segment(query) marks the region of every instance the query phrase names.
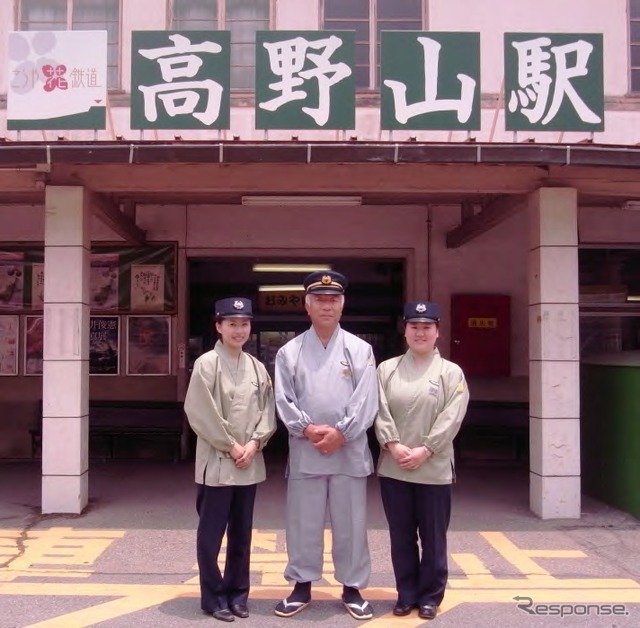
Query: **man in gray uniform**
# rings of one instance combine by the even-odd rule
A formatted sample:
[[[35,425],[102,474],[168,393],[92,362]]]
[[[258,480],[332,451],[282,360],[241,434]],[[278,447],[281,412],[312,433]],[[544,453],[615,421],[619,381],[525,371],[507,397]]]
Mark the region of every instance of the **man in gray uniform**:
[[[372,606],[361,597],[360,590],[367,585],[370,571],[366,524],[366,496],[367,476],[372,473],[373,465],[366,432],[373,422],[379,408],[374,355],[369,344],[342,329],[339,324],[342,313],[347,279],[338,272],[314,272],[305,279],[305,305],[312,324],[311,328],[282,347],[277,354],[275,364],[275,396],[278,415],[289,431],[289,449],[286,521],[286,537],[289,561],[284,574],[287,580],[296,584],[292,593],[275,607],[275,614],[282,617],[291,617],[306,607],[311,599],[311,582],[322,578],[324,525],[327,512],[330,518],[333,541],[332,552],[336,579],[343,584],[342,600],[348,612],[356,619],[370,619],[373,615]]]

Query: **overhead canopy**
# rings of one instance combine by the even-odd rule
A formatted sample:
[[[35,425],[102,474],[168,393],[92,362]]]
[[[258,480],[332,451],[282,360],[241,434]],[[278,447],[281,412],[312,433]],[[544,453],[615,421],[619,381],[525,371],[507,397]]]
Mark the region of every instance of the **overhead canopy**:
[[[365,204],[451,203],[470,202],[485,203],[499,196],[527,194],[541,186],[564,186],[577,188],[581,205],[613,205],[640,198],[640,148],[613,145],[512,143],[324,142],[151,141],[89,142],[58,141],[54,142],[6,142],[0,145],[0,191],[4,203],[43,202],[45,185],[82,185],[119,203],[240,203],[241,197],[250,194],[275,195],[290,194],[358,194]]]

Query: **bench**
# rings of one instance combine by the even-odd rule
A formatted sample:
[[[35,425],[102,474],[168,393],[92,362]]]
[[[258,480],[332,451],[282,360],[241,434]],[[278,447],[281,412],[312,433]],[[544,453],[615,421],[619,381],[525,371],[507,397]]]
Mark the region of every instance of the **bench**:
[[[484,449],[488,457],[492,447],[522,462],[528,454],[529,436],[529,404],[524,402],[480,401],[470,401],[468,409],[459,433],[454,441],[457,457],[462,460],[469,457],[472,449]]]
[[[103,443],[104,459],[113,459],[118,457],[118,453],[125,440],[150,440],[163,442],[169,445],[173,462],[178,461],[181,456],[181,446],[184,422],[183,407],[182,402],[168,401],[91,401],[89,405],[89,433],[90,443]],[[42,411],[40,410],[36,424],[30,428],[32,458],[36,457],[42,446]]]

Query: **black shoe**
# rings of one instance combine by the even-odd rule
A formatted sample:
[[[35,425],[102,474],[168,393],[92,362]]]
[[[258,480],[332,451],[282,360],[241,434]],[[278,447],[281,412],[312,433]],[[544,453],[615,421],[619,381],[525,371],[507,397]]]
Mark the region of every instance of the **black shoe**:
[[[362,598],[359,590],[353,587],[349,587],[345,585],[343,588],[342,600],[346,609],[353,618],[360,620],[365,620],[373,618],[373,609],[369,603]]]
[[[419,618],[430,620],[435,618],[437,614],[437,606],[431,604],[419,605]]]
[[[311,582],[297,582],[291,594],[286,598],[278,603],[274,610],[275,614],[281,617],[290,617],[302,611],[311,602]]]
[[[405,604],[397,601],[393,609],[393,614],[397,616],[406,616],[410,614],[412,610],[416,605],[414,604]]]
[[[241,618],[249,618],[249,610],[245,604],[230,604],[229,609],[234,616]]]
[[[216,619],[226,622],[231,622],[235,621],[235,617],[230,610],[225,608],[226,609],[219,609],[212,612],[212,616]]]

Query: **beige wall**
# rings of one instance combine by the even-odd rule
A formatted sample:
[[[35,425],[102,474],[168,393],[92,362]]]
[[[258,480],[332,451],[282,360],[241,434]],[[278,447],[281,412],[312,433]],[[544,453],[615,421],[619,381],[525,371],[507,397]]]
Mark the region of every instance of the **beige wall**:
[[[481,33],[481,71],[483,92],[499,93],[503,77],[503,33],[508,32],[532,32],[603,33],[604,39],[605,78],[605,95],[625,95],[628,91],[627,61],[628,57],[628,27],[627,0],[501,0],[429,0],[430,31],[477,31]]]
[[[482,91],[486,94],[499,94],[503,78],[503,33],[508,32],[571,32],[604,33],[605,95],[618,100],[629,93],[629,65],[627,0],[485,0],[429,0],[429,29],[436,31],[476,31],[481,33],[481,55]],[[130,91],[131,31],[165,29],[167,12],[165,0],[123,0],[121,32],[121,85],[125,93]],[[595,134],[595,142],[630,144],[640,143],[639,108],[633,99],[607,109],[606,132]],[[274,5],[275,28],[293,30],[313,30],[319,27],[320,0],[277,0]],[[238,136],[243,140],[262,140],[265,132],[254,129],[253,99],[248,98],[245,106],[232,107],[230,130],[219,134],[215,131],[179,131],[184,139],[217,139]],[[140,132],[129,129],[129,110],[124,97],[114,94],[107,129],[98,133],[99,140],[114,140],[118,135],[130,139],[140,137]],[[471,134],[480,141],[512,141],[513,133],[504,131],[504,121],[500,104],[487,104],[482,113],[482,129]],[[377,140],[381,138],[378,106],[357,108],[355,129],[347,131],[361,140]],[[0,58],[6,58],[7,33],[15,27],[13,0],[4,0],[0,5]],[[402,140],[412,135],[423,141],[463,141],[467,133],[397,131],[393,139]],[[270,131],[270,139],[289,139],[294,134],[305,140],[339,140],[337,131]],[[55,140],[56,132],[24,131],[21,137],[25,140]],[[560,133],[526,133],[540,142],[560,142]],[[0,108],[0,134],[15,139],[15,132],[6,130],[6,109]],[[64,134],[70,139],[93,139],[93,131],[68,131]],[[6,94],[8,78],[6,64],[0,64],[0,94]],[[174,139],[174,131],[146,132],[147,139]],[[562,142],[574,142],[586,139],[586,133],[567,133],[562,135]]]
[[[602,208],[590,207],[581,209],[579,215],[579,240],[581,244],[592,243],[624,243],[640,245],[640,211],[615,208]]]

